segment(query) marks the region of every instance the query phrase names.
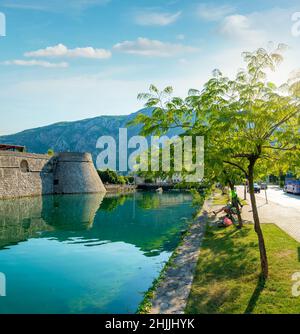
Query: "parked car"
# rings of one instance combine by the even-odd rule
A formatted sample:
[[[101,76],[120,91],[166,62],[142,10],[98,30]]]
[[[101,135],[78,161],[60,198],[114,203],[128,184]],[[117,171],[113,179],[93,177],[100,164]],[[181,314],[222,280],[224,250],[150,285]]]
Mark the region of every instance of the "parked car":
[[[267,183],[261,183],[260,186],[261,191],[262,190],[266,190],[268,188]]]
[[[259,183],[254,183],[254,193],[260,193],[261,187],[257,184]],[[249,186],[247,186],[247,190],[249,194]]]
[[[254,192],[256,193],[260,193],[261,187],[256,183],[254,183]]]
[[[287,181],[284,187],[284,191],[288,193],[296,194],[300,194],[300,180],[289,180],[291,181]]]

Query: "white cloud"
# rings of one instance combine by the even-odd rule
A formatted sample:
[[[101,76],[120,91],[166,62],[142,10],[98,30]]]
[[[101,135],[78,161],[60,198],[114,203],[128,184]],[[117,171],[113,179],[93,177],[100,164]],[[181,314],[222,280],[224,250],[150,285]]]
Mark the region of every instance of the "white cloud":
[[[47,11],[52,12],[62,12],[66,13],[67,10],[83,10],[87,8],[95,6],[104,5],[110,2],[110,0],[63,0],[65,1],[57,0],[8,0],[2,2],[3,7],[16,9],[25,10]]]
[[[173,44],[145,39],[124,42],[116,45],[115,50],[134,54],[164,56],[178,55],[178,62],[164,62],[159,71],[152,70],[151,62],[147,62],[147,67],[144,69],[134,63],[127,69],[120,72],[113,68],[97,77],[91,77],[87,74],[77,77],[67,77],[64,71],[58,76],[49,80],[42,76],[35,80],[22,82],[22,78],[14,78],[17,83],[13,84],[2,76],[1,80],[0,99],[7,112],[2,127],[7,132],[24,129],[59,121],[80,119],[105,114],[117,115],[129,113],[137,110],[143,104],[136,100],[137,93],[147,91],[150,82],[162,88],[168,85],[174,86],[176,95],[186,96],[188,88],[194,88],[201,89],[214,68],[220,68],[226,75],[234,76],[238,68],[245,65],[242,60],[241,51],[253,51],[257,47],[266,46],[269,40],[286,43],[292,47],[287,53],[285,62],[280,66],[280,70],[269,78],[277,83],[282,83],[292,70],[299,67],[300,51],[300,38],[293,37],[291,33],[291,16],[298,8],[276,8],[271,10],[250,13],[246,15],[228,15],[217,23],[219,28],[214,35],[208,36],[209,48],[201,50],[201,57],[186,55],[185,45],[172,49]],[[115,98],[116,91],[121,94],[120,100]],[[220,40],[220,36],[225,39],[226,41]]]
[[[145,38],[139,38],[134,41],[125,41],[114,45],[114,49],[117,51],[123,52],[128,54],[141,55],[139,56],[168,57],[176,56],[178,55],[197,51],[198,49],[194,47],[182,45],[183,44],[176,44],[164,42],[157,40],[152,40]]]
[[[197,14],[200,18],[205,20],[208,21],[218,21],[225,17],[226,16],[233,13],[235,10],[235,8],[231,6],[227,5],[223,5],[219,6],[220,5],[209,4],[203,3],[198,6],[197,10]]]
[[[68,63],[64,62],[57,63],[47,62],[49,61],[30,60],[8,60],[10,61],[5,61],[1,63],[4,65],[12,65],[30,67],[35,66],[47,68],[64,68],[68,67]]]
[[[154,11],[143,11],[145,12],[140,12],[136,14],[135,18],[135,22],[139,25],[144,26],[166,26],[173,23],[178,20],[178,19],[181,15],[181,12],[179,11],[175,13],[171,13]]]
[[[219,28],[219,33],[225,37],[232,39],[238,42],[241,42],[249,44],[258,44],[266,42],[266,35],[264,31],[259,29],[255,28],[256,26],[251,18],[246,16],[242,15],[235,14],[237,15],[231,15],[226,17],[222,22]]]
[[[225,18],[220,24],[218,32],[222,37],[226,38],[226,44],[222,45],[219,51],[213,54],[210,59],[211,67],[213,64],[228,75],[234,75],[239,67],[244,67],[245,65],[240,54],[244,51],[253,51],[260,47],[270,50],[274,50],[279,43],[285,43],[290,47],[283,55],[285,60],[280,65],[276,71],[268,74],[269,79],[279,85],[283,83],[288,79],[290,72],[299,67],[300,49],[300,38],[295,38],[291,33],[291,27],[293,23],[291,19],[292,14],[297,10],[297,7],[283,8],[276,7],[269,10],[257,12],[253,12],[246,15],[232,15]]]
[[[106,59],[111,57],[111,53],[109,50],[101,49],[96,49],[89,47],[69,49],[63,44],[58,44],[58,45],[47,47],[44,49],[40,49],[35,51],[27,52],[23,56],[30,57],[60,57],[79,58],[102,59]]]

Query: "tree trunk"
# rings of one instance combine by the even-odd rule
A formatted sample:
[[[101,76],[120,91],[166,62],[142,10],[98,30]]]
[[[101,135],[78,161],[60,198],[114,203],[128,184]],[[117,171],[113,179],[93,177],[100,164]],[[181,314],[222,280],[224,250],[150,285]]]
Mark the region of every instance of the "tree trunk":
[[[248,174],[249,190],[252,208],[254,223],[255,231],[258,237],[259,248],[260,254],[261,269],[262,273],[262,277],[266,280],[268,276],[268,261],[263,234],[261,229],[259,217],[257,208],[255,195],[254,190],[254,167],[256,160],[250,160],[250,163],[248,167]]]
[[[237,199],[235,202],[235,199],[232,203],[236,209],[238,218],[238,227],[241,228],[243,227],[243,221],[241,215],[241,213],[239,207]],[[231,190],[234,191],[235,186],[234,185],[231,181],[229,181],[229,185]]]
[[[244,200],[248,199],[247,198],[247,182],[245,182],[244,187]]]

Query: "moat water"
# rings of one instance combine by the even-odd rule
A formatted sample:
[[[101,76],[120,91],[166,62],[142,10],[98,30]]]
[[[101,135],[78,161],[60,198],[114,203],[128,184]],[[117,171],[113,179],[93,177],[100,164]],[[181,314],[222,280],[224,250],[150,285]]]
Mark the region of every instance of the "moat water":
[[[194,210],[191,204],[190,194],[172,192],[160,194],[139,192],[134,194],[115,197],[96,195],[49,196],[0,201],[0,274],[0,295],[5,292],[7,296],[0,296],[0,313],[134,313],[143,297],[143,293],[148,289],[178,244],[181,234],[185,230]],[[2,278],[6,277],[6,287]]]

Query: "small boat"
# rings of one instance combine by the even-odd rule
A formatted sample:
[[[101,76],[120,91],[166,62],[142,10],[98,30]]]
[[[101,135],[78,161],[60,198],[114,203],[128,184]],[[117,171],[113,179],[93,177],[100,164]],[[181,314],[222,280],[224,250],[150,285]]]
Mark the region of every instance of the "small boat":
[[[163,189],[164,188],[160,187],[156,189],[156,192],[159,193],[163,193]]]

